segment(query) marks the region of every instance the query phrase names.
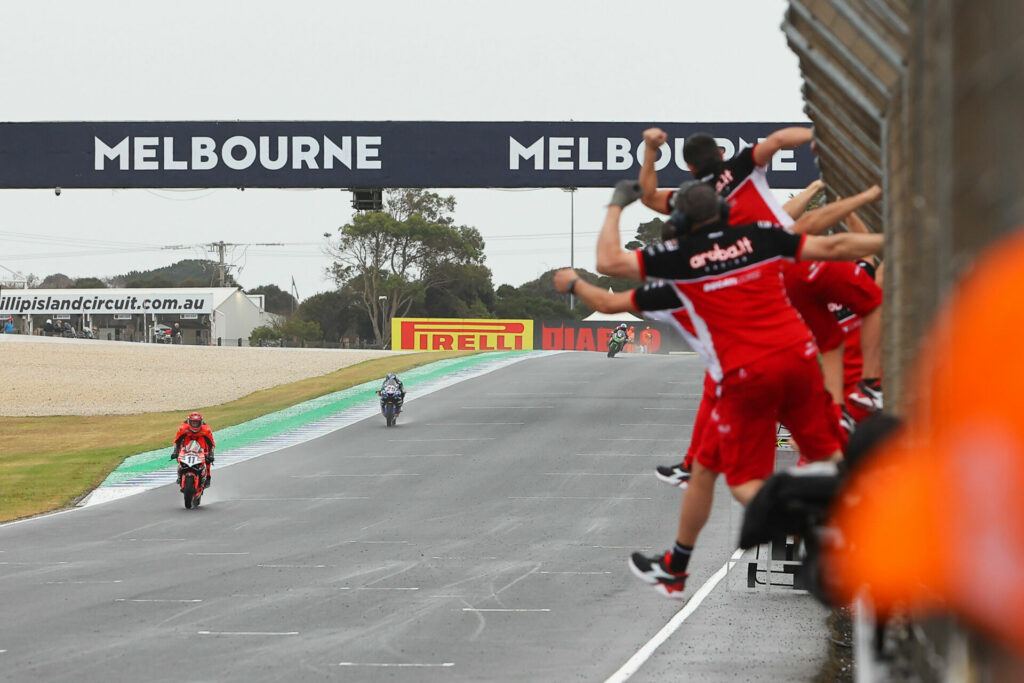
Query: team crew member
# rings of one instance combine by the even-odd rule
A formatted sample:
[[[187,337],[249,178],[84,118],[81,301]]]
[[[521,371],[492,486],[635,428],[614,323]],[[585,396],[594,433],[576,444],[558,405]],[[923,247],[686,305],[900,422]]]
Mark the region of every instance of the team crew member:
[[[204,485],[207,489],[210,485],[212,468],[214,457],[215,442],[212,431],[203,419],[199,412],[192,412],[179,427],[174,440],[174,446],[171,459],[177,460],[180,450],[188,441],[195,440],[205,444],[207,452],[207,476]],[[180,483],[181,473],[179,469],[178,478]]]
[[[724,473],[734,497],[744,505],[754,496],[774,467],[776,422],[788,427],[805,458],[812,460],[841,457],[839,428],[829,394],[825,391],[813,338],[787,298],[781,282],[782,262],[791,259],[837,260],[858,258],[882,251],[882,235],[843,234],[830,237],[798,235],[769,222],[728,227],[728,205],[709,185],[696,181],[683,185],[674,199],[674,207],[685,220],[688,230],[676,243],[630,252],[621,247],[618,223],[622,208],[640,194],[636,184],[625,181],[619,183],[598,239],[597,268],[602,274],[637,279],[668,279],[688,311],[709,357],[709,372],[719,384],[719,396],[712,414],[718,433],[717,461],[710,465]],[[679,597],[686,583],[685,560],[671,550],[663,556],[647,557],[635,552],[630,561],[633,572],[668,596]],[[639,290],[633,302],[638,310],[662,305],[661,301],[647,301]]]
[[[714,138],[706,134],[690,135],[684,144],[684,159],[693,176],[710,185],[730,204],[730,225],[762,221],[773,221],[798,233],[817,234],[836,222],[822,214],[829,211],[830,205],[801,215],[796,221],[774,197],[767,182],[766,166],[778,150],[795,148],[812,140],[812,131],[808,128],[797,127],[778,130],[752,147],[741,150],[735,157],[726,161]],[[842,384],[842,336],[828,308],[830,302],[840,303],[859,314],[863,321],[863,349],[867,378],[877,378],[881,371],[881,290],[851,263],[836,262],[822,265],[798,264],[795,271],[787,274],[787,290],[793,303],[815,335],[822,357],[826,383],[838,408],[843,403]],[[644,192],[643,203],[656,211],[670,215],[674,190],[658,190],[654,163],[658,150],[668,137],[662,129],[652,128],[644,131],[646,150],[639,180]],[[881,409],[881,392],[872,393],[877,383],[867,382],[863,393]]]
[[[853,197],[838,200],[818,209],[803,214],[792,227],[801,229],[810,234],[824,231],[853,216],[852,212],[866,204],[876,200],[880,197],[880,191],[876,186]],[[691,447],[682,463],[670,466],[661,465],[655,470],[659,479],[683,487],[687,485],[693,454],[704,445],[691,441]],[[833,383],[839,387],[833,397],[837,422],[846,419],[841,410],[844,400],[842,389],[842,353],[841,336],[837,351],[832,351],[829,360],[834,356],[839,364],[825,364],[826,387]],[[716,382],[706,377],[703,394],[694,428],[694,436],[702,438],[714,438],[715,430],[706,430],[704,426],[713,406]],[[821,310],[831,316],[827,301],[820,304]],[[784,270],[790,270],[803,264],[789,264]],[[675,235],[671,229],[665,232],[665,236]],[[880,322],[880,318],[876,314],[873,321]],[[875,339],[880,335],[880,330],[876,329]],[[667,226],[675,226],[671,219]],[[675,196],[675,190],[668,195]],[[829,381],[834,374],[834,382]]]

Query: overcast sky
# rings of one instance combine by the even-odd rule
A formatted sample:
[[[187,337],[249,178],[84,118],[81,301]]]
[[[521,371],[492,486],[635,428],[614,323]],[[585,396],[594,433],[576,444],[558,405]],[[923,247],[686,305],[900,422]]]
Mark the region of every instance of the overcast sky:
[[[378,120],[803,121],[798,65],[779,28],[785,7],[783,0],[653,1],[642,3],[552,0],[503,3],[464,1],[183,2],[67,1],[7,3],[0,29],[2,119],[12,121],[135,120]],[[66,190],[0,191],[0,266],[38,275],[106,276],[167,265],[183,258],[212,258],[199,247],[161,251],[159,247],[221,241],[238,243],[285,242],[287,247],[238,247],[228,254],[244,287],[273,283],[287,290],[294,276],[301,299],[334,287],[324,276],[323,235],[351,219],[350,194],[336,190]],[[575,265],[593,270],[595,240],[610,190],[579,190],[573,199],[560,189],[495,190],[446,190],[457,197],[456,223],[476,226],[485,237],[494,283],[518,285],[570,260],[570,220],[575,224]],[[654,215],[632,206],[624,216],[624,230]]]

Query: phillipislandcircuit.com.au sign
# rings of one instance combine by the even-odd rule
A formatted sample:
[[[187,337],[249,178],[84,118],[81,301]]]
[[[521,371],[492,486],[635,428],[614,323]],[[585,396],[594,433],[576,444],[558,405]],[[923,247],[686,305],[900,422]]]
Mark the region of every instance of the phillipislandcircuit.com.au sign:
[[[93,290],[6,290],[0,294],[0,315],[20,314],[24,315],[66,313],[101,315],[108,314],[133,314],[153,313],[176,314],[182,313],[207,314],[212,313],[212,296],[200,293],[164,292],[146,290],[146,295],[125,295],[122,290],[116,294],[101,289]]]

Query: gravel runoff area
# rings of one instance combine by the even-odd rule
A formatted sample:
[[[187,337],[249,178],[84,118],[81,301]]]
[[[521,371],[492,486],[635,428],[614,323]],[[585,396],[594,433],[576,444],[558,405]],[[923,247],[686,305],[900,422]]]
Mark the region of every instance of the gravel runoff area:
[[[393,351],[361,350],[206,347],[0,335],[0,377],[4,397],[0,404],[0,416],[95,415],[184,410],[224,403],[263,389],[329,373],[368,360],[406,353]]]

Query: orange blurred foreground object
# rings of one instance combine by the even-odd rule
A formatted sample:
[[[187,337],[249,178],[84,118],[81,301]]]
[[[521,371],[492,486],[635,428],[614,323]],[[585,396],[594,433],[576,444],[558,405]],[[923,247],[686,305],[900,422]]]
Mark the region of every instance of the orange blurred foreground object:
[[[916,400],[907,413],[907,427],[868,459],[845,487],[832,519],[844,537],[842,546],[830,550],[827,558],[838,599],[848,602],[863,589],[882,615],[898,608],[951,611],[1020,652],[1024,652],[1024,351],[1024,230],[1020,230],[983,255],[931,332],[916,377]]]

